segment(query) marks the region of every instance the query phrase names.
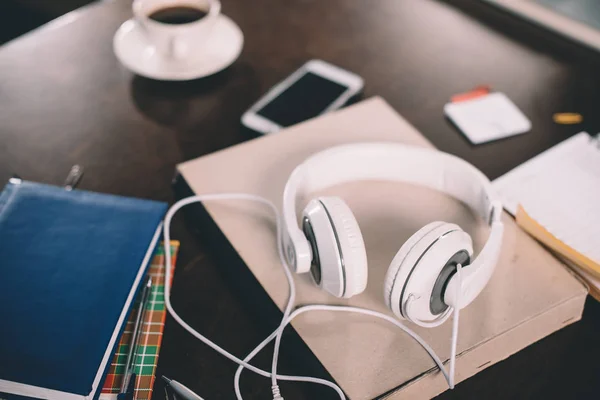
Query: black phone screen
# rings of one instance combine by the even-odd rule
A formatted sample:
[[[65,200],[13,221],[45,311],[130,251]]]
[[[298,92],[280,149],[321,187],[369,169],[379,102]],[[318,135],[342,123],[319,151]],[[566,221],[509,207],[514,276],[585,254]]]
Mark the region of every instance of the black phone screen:
[[[318,115],[348,89],[347,87],[322,77],[311,72],[307,72],[275,98],[256,112],[259,115],[283,127],[290,126]]]

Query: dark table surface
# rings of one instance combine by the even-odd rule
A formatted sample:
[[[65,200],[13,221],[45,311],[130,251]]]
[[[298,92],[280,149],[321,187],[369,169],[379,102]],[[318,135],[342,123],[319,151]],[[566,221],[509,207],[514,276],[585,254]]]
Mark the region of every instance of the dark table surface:
[[[82,164],[87,172],[79,188],[173,202],[174,194],[171,184],[176,164],[253,138],[239,126],[240,114],[266,90],[310,58],[321,58],[360,74],[366,81],[364,96],[381,95],[440,149],[467,159],[493,178],[581,130],[600,131],[600,65],[598,55],[475,1],[398,0],[295,0],[224,0],[223,11],[238,23],[245,35],[245,46],[240,58],[228,69],[208,79],[183,83],[162,83],[135,76],[120,66],[112,52],[112,36],[120,24],[131,16],[130,1],[105,1],[79,10],[0,48],[0,181],[5,181],[14,173],[29,180],[61,185],[72,164]],[[600,390],[597,338],[600,326],[600,306],[588,299],[583,320],[561,330],[462,383],[439,398],[596,398]],[[198,239],[180,217],[174,227],[174,237],[183,241],[173,291],[173,304],[189,323],[237,355],[246,354],[272,327],[263,325],[258,310],[249,310],[246,298],[235,289],[211,246]],[[450,96],[484,83],[507,94],[533,122],[533,130],[525,135],[474,147],[445,120],[441,109]],[[158,373],[180,380],[207,399],[233,399],[233,376],[236,366],[205,346],[168,319]],[[283,383],[285,399],[332,398],[331,390]],[[245,372],[241,388],[248,398],[269,398],[269,381]],[[553,112],[579,111],[586,117],[582,126],[556,126],[552,120]],[[325,374],[321,369],[298,371],[290,360],[283,362],[282,371]],[[160,381],[154,395],[158,400],[164,397]],[[258,363],[267,366],[267,354]],[[247,285],[257,285],[250,277]]]

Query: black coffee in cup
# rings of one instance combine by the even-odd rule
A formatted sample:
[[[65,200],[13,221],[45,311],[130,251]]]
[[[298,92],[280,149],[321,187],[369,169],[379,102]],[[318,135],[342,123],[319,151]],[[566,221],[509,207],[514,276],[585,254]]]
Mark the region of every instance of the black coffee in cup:
[[[195,22],[203,18],[207,15],[206,11],[190,6],[173,6],[160,9],[153,12],[148,17],[153,20],[161,23],[177,25],[180,24],[185,24]]]

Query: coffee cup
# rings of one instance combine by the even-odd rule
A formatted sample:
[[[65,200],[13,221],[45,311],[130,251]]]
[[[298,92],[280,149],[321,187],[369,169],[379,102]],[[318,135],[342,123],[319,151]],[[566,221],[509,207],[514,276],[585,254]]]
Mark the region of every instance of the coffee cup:
[[[217,0],[133,0],[133,12],[136,20],[151,44],[164,59],[175,61],[181,61],[193,59],[199,56],[199,51],[208,41],[213,27],[220,13],[221,3]]]

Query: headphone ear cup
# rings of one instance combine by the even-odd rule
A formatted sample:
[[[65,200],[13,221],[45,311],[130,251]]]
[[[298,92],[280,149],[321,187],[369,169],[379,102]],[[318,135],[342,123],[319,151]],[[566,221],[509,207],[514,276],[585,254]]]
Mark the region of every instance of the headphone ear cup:
[[[429,322],[449,316],[448,308],[443,302],[443,289],[448,282],[444,280],[440,281],[440,276],[451,277],[447,274],[457,262],[467,266],[473,253],[471,237],[457,225],[443,222],[436,222],[427,225],[412,236],[402,247],[392,261],[386,277],[385,289],[386,303],[397,317],[412,320],[417,323]],[[417,299],[411,307],[411,318],[407,315],[404,309],[411,294]]]
[[[398,277],[399,275],[403,276],[407,274],[398,274],[403,261],[408,253],[427,233],[444,224],[445,222],[437,221],[428,224],[412,235],[400,248],[394,257],[387,271],[384,283],[384,300],[387,307],[391,309],[391,294]]]
[[[311,268],[311,272],[317,284],[333,295],[339,297],[349,298],[364,291],[367,284],[367,261],[363,238],[358,224],[348,205],[339,197],[322,197],[310,201],[303,213],[303,228],[313,249],[313,260]]]

